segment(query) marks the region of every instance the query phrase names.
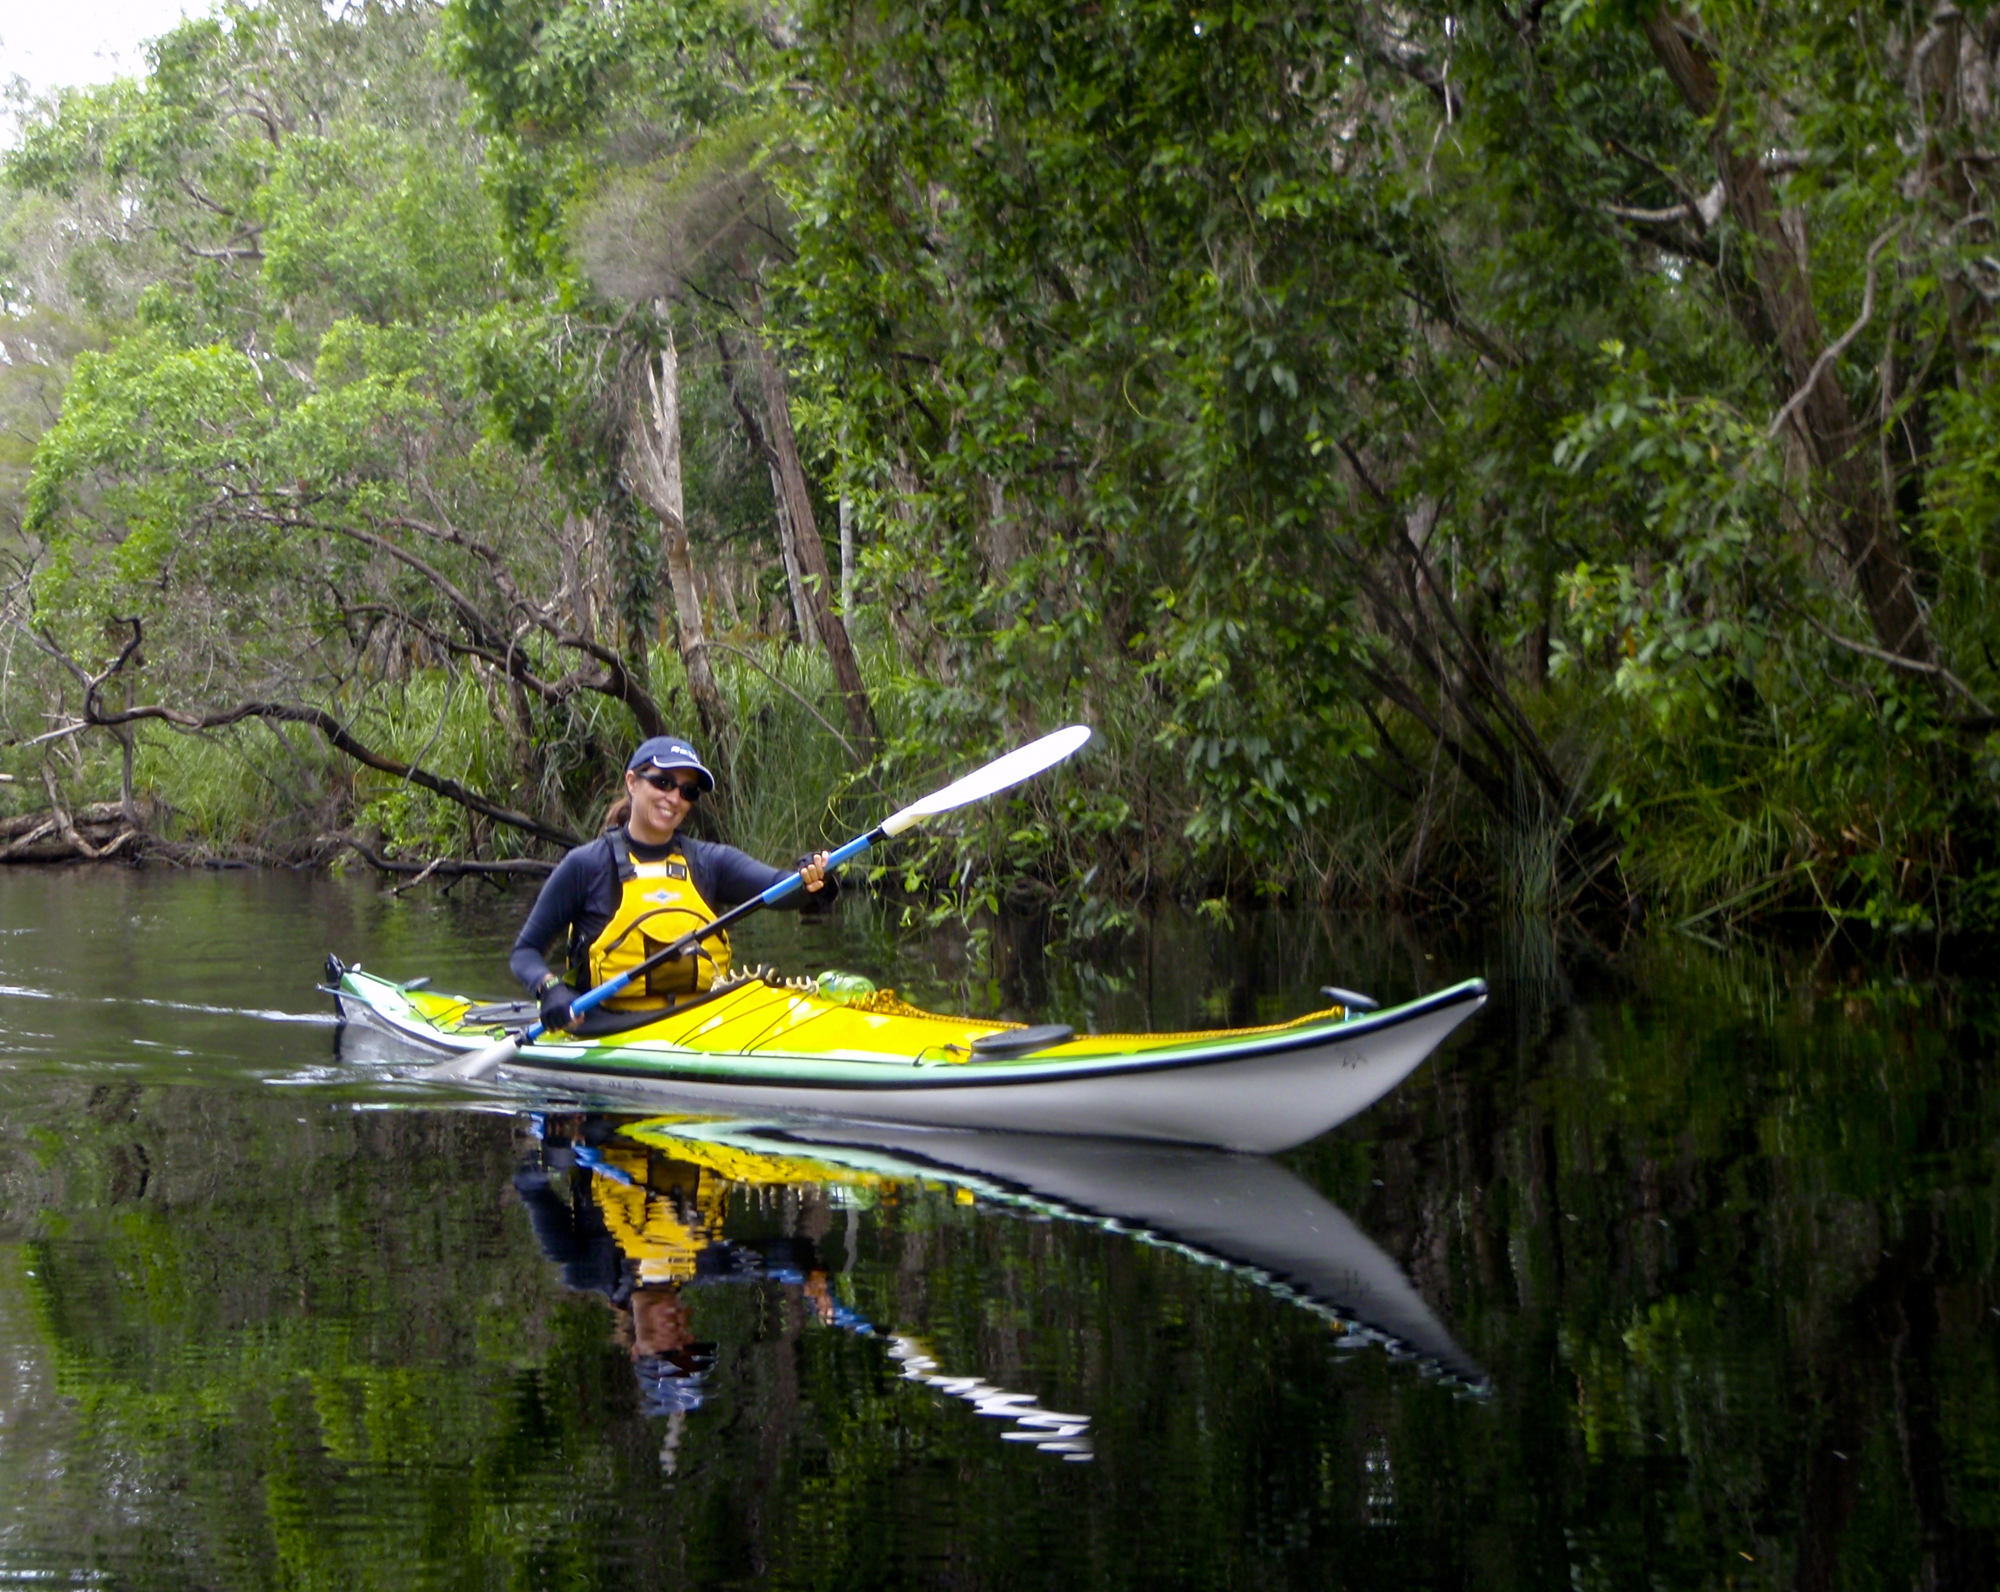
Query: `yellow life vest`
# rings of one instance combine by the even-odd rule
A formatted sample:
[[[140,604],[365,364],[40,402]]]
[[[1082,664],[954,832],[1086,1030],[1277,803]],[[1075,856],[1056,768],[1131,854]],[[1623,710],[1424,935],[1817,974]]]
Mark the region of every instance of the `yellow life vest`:
[[[588,987],[593,988],[631,969],[690,930],[712,921],[717,915],[693,884],[686,855],[676,853],[659,862],[644,862],[632,855],[622,828],[609,836],[622,888],[618,909],[587,950]],[[663,1008],[679,997],[707,991],[730,966],[730,945],[725,931],[708,938],[688,952],[651,970],[616,996],[602,1003],[606,1009],[631,1011]]]

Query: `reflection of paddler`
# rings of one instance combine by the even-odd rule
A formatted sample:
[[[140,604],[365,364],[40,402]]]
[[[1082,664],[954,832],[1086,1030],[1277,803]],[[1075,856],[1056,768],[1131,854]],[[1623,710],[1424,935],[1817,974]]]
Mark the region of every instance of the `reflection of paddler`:
[[[600,1288],[621,1310],[616,1337],[631,1350],[645,1414],[668,1416],[661,1466],[672,1473],[686,1412],[700,1408],[714,1347],[695,1341],[687,1290],[717,1281],[767,1281],[787,1288],[824,1325],[869,1338],[878,1335],[871,1322],[838,1300],[809,1237],[782,1237],[754,1249],[722,1237],[728,1194],[736,1187],[823,1187],[832,1181],[879,1199],[894,1193],[897,1181],[872,1170],[839,1165],[805,1145],[764,1148],[679,1135],[675,1128],[708,1120],[658,1117],[620,1128],[601,1116],[538,1123],[545,1165],[571,1167],[569,1206],[556,1199],[543,1169],[525,1170],[515,1178],[548,1255],[561,1263],[569,1286]],[[947,1374],[919,1339],[895,1336],[888,1351],[906,1378],[968,1401],[983,1415],[1005,1418],[1001,1441],[1028,1443],[1073,1463],[1090,1459],[1089,1417],[1045,1410],[1032,1395],[1009,1391],[976,1377]],[[597,1257],[593,1265],[576,1262],[577,1254]]]
[[[544,1132],[540,1164],[518,1170],[513,1181],[546,1256],[560,1265],[566,1287],[599,1294],[620,1314],[613,1337],[630,1348],[644,1414],[674,1415],[701,1407],[704,1378],[714,1359],[714,1345],[697,1341],[679,1284],[695,1275],[705,1254],[727,1248],[719,1242],[724,1189],[711,1178],[705,1190],[699,1168],[676,1163],[668,1156],[605,1144],[610,1125],[588,1118]],[[569,1172],[567,1200],[551,1185],[550,1169]]]
[[[601,1292],[621,1303],[635,1284],[738,1274],[763,1269],[759,1255],[722,1237],[728,1198],[733,1186],[820,1186],[830,1169],[809,1158],[748,1152],[691,1140],[672,1151],[617,1138],[615,1123],[602,1117],[566,1117],[538,1126],[543,1148],[537,1165],[523,1169],[514,1180],[545,1253],[565,1268],[565,1281],[572,1287]],[[770,1247],[775,1276],[787,1281],[796,1268],[779,1256],[796,1245],[782,1240]],[[548,1172],[573,1169],[589,1175],[570,1177],[567,1203],[551,1187]],[[881,1184],[865,1175],[851,1178],[858,1187]],[[621,1285],[605,1281],[613,1274],[630,1272]]]
[[[517,1171],[514,1182],[545,1255],[560,1265],[566,1287],[600,1294],[620,1315],[613,1335],[631,1351],[645,1414],[676,1414],[701,1407],[705,1375],[714,1362],[714,1345],[697,1341],[683,1287],[722,1281],[769,1281],[799,1289],[821,1322],[866,1333],[868,1325],[835,1302],[809,1239],[779,1238],[756,1250],[722,1237],[730,1180],[714,1171],[659,1150],[611,1140],[615,1128],[603,1118],[552,1121],[543,1128],[540,1163]],[[568,1172],[567,1199],[552,1185],[550,1171]]]
[[[638,1285],[685,1280],[695,1275],[698,1255],[711,1245],[720,1243],[728,1186],[716,1178],[703,1176],[701,1168],[633,1148],[615,1145],[598,1152],[591,1165],[590,1191],[607,1229],[624,1258],[636,1267]]]
[[[512,1179],[545,1256],[560,1267],[564,1286],[576,1291],[600,1293],[615,1305],[623,1305],[631,1290],[620,1247],[609,1230],[600,1207],[590,1196],[587,1178],[572,1177],[566,1195],[552,1186],[549,1170],[564,1170],[575,1164],[570,1145],[546,1146],[539,1164],[523,1166]]]
[[[643,1414],[652,1415],[672,1414],[701,1407],[705,1375],[714,1363],[715,1345],[696,1341],[688,1308],[677,1285],[637,1288],[631,1298],[631,1353],[640,1390]]]

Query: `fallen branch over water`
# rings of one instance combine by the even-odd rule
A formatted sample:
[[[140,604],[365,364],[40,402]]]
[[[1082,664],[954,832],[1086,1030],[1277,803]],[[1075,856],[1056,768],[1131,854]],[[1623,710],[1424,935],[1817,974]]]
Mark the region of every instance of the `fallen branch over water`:
[[[144,831],[129,824],[119,802],[92,804],[71,812],[58,805],[45,812],[24,814],[0,820],[0,863],[105,860],[125,853],[144,837]]]
[[[43,632],[34,637],[49,654],[70,669],[84,686],[84,721],[87,726],[119,727],[153,719],[184,732],[212,731],[252,719],[274,724],[297,724],[315,729],[336,750],[357,763],[427,789],[493,821],[528,833],[543,841],[569,849],[581,844],[583,838],[528,814],[501,805],[450,778],[394,758],[363,743],[344,724],[324,709],[301,704],[269,701],[246,701],[226,709],[195,713],[156,703],[108,711],[101,702],[102,687],[122,670],[142,645],[143,629],[139,617],[117,621],[130,627],[130,636],[114,661],[98,674],[89,674]]]
[[[408,883],[398,887],[398,892],[434,878],[453,879],[470,876],[516,876],[545,877],[554,870],[556,863],[534,859],[511,859],[490,861],[438,858],[427,861],[390,857],[356,836],[342,833],[324,838],[354,852],[379,871],[408,877]]]
[[[356,762],[423,787],[499,823],[524,830],[542,840],[569,848],[582,843],[580,837],[484,798],[458,782],[379,753],[358,740],[328,712],[304,705],[269,702],[246,702],[229,709],[197,715],[155,705],[92,715],[92,722],[109,726],[156,718],[182,730],[212,730],[250,719],[306,725],[318,730],[331,745]]]

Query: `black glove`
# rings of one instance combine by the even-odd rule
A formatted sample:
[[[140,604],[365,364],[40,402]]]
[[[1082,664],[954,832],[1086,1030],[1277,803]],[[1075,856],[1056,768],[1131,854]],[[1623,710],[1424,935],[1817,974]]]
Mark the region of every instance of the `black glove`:
[[[540,1022],[545,1030],[566,1030],[572,1021],[571,1004],[576,994],[565,982],[552,978],[538,993]]]

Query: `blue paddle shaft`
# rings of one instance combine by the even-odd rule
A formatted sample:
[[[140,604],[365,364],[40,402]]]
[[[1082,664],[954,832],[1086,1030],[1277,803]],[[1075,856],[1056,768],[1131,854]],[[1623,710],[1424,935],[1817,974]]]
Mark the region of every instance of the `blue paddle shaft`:
[[[879,836],[880,831],[874,831],[856,838],[828,854],[825,869],[830,872],[869,848]],[[803,886],[803,872],[794,872],[777,881],[756,899],[761,905],[774,905]]]
[[[572,1016],[580,1016],[616,995],[653,966],[680,953],[690,945],[761,906],[774,905],[804,886],[803,871],[791,872],[755,897],[677,942],[637,966],[577,996],[569,1005]],[[883,831],[877,830],[855,838],[828,854],[825,870],[830,871],[868,850]],[[530,1044],[549,1031],[539,1020],[523,1032],[520,1043]]]

